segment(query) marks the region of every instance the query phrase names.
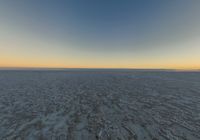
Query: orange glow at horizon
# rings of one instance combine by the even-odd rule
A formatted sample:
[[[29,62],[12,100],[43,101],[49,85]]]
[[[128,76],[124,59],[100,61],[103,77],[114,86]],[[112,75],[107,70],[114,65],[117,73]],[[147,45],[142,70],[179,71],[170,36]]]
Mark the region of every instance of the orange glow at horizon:
[[[73,58],[67,61],[56,59],[58,60],[52,59],[46,59],[38,58],[40,59],[30,58],[21,58],[17,57],[13,58],[7,56],[2,57],[2,54],[0,57],[0,68],[121,68],[140,69],[180,69],[191,70],[200,69],[200,64],[199,64],[193,60],[189,61],[189,63],[179,62],[171,62],[173,61],[168,62],[160,61],[162,62],[148,61],[135,60],[137,61],[131,60],[123,60],[127,62],[120,61],[122,62],[114,61],[110,61],[104,62],[97,60],[73,60]]]
[[[0,68],[91,68],[109,68],[156,69],[188,69],[186,70],[200,69],[200,20],[199,16],[200,10],[200,2],[181,2],[165,1],[169,4],[155,1],[153,6],[147,2],[127,4],[127,2],[111,2],[114,6],[108,6],[107,2],[100,4],[96,3],[83,5],[81,1],[76,4],[69,5],[65,1],[66,7],[59,2],[42,2],[34,1],[25,3],[15,2],[0,1]]]

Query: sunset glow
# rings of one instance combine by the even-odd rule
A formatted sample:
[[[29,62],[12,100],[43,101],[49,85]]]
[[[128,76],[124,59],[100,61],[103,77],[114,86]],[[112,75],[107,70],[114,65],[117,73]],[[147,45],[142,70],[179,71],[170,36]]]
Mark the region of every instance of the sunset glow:
[[[200,2],[196,1],[167,1],[169,0],[160,1],[152,0],[151,2],[137,1],[118,2],[96,1],[63,1],[38,1],[40,0],[28,1],[23,0],[21,1],[0,1],[0,67],[37,67],[60,68],[138,68],[147,69],[151,68],[156,69],[200,69],[200,21],[199,17],[200,11]]]

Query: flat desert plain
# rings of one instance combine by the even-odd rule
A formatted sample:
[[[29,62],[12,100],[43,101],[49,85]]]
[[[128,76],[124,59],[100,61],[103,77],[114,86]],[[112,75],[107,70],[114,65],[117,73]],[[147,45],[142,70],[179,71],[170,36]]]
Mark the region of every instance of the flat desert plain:
[[[37,70],[0,70],[0,140],[200,140],[200,72],[157,71],[129,70]]]

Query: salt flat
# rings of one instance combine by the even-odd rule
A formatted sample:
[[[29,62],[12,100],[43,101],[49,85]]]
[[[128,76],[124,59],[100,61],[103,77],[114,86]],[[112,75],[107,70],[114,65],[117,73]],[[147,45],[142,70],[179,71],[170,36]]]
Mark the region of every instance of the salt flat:
[[[14,70],[10,71],[2,70],[0,73],[0,140],[200,140],[200,72],[194,72],[157,71],[147,71],[121,70],[115,71],[97,70],[55,71],[57,70],[47,71],[38,70],[33,71],[29,70]]]

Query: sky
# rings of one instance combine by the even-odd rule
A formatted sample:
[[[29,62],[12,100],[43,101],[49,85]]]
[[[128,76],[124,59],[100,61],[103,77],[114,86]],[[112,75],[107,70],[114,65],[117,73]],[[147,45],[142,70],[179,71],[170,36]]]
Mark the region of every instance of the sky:
[[[0,67],[34,67],[38,68],[42,67],[53,68],[121,68],[162,69],[200,69],[200,0],[17,0],[0,0]]]

